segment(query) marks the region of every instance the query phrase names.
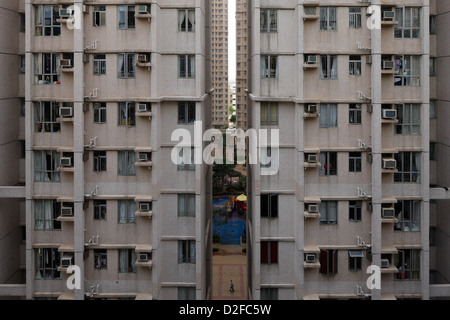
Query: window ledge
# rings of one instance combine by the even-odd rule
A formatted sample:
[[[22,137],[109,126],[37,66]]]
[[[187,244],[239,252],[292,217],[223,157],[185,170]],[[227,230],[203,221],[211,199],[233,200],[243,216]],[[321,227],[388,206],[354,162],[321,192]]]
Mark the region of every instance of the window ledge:
[[[145,211],[147,212],[139,211],[139,210],[135,212],[135,215],[138,217],[146,217],[150,219],[152,219],[152,211]]]
[[[151,118],[152,116],[152,112],[136,112],[136,116],[141,117],[147,117]]]
[[[135,162],[135,166],[138,167],[147,167],[151,168],[152,166],[152,161],[137,161],[139,162]]]
[[[74,216],[58,216],[56,220],[58,221],[65,222],[74,222]]]
[[[55,120],[58,122],[74,122],[74,118],[72,117],[60,117]]]
[[[319,162],[313,162],[315,163],[308,162],[304,162],[304,167],[307,168],[317,168],[321,166],[321,163]]]
[[[140,19],[148,19],[149,23],[151,20],[152,15],[149,13],[135,13],[135,18]]]
[[[314,15],[310,15],[304,14],[303,16],[303,20],[308,21],[318,20],[319,19],[319,15],[318,14]]]
[[[304,269],[311,269],[320,268],[320,262],[304,262],[303,265],[304,265]]]
[[[315,213],[311,213],[307,211],[305,211],[304,214],[305,219],[310,218],[320,218],[320,214],[319,212]]]
[[[381,22],[381,26],[384,27],[390,27],[398,24],[398,21],[392,20],[382,20]]]

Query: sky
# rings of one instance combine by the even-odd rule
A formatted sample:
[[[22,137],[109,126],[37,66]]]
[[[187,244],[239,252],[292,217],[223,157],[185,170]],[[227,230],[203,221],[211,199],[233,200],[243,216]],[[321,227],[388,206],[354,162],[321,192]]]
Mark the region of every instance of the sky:
[[[228,66],[229,82],[236,82],[236,23],[235,16],[236,0],[228,0]]]

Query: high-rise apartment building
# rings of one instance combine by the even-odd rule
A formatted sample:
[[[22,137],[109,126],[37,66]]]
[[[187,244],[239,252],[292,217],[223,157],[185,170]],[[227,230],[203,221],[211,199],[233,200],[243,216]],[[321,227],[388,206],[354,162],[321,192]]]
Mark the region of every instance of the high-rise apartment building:
[[[211,114],[213,127],[223,129],[228,128],[229,119],[228,110],[228,0],[213,0],[210,2],[211,12],[211,80],[214,91],[212,95]]]
[[[429,285],[431,265],[439,270],[448,266],[448,259],[439,247],[430,254],[430,225],[437,225],[434,235],[438,244],[448,243],[448,237],[444,236],[448,222],[442,210],[448,202],[444,201],[430,204],[430,178],[446,185],[445,175],[439,176],[440,161],[430,177],[430,133],[434,130],[433,140],[438,142],[438,160],[446,155],[444,121],[434,120],[435,126],[430,130],[430,94],[437,99],[437,113],[446,115],[443,88],[429,73],[437,53],[439,68],[445,67],[447,45],[439,40],[439,30],[447,25],[444,4],[429,0],[365,1],[279,1],[249,1],[249,111],[249,127],[256,129],[279,129],[279,148],[260,147],[261,154],[273,157],[270,164],[280,166],[275,175],[264,175],[267,165],[252,165],[249,170],[249,224],[252,234],[249,244],[249,284],[253,299],[344,299],[348,298],[395,299],[413,298],[426,299],[449,296],[448,280],[446,286]],[[381,268],[381,287],[366,287],[367,269],[371,264]],[[430,14],[437,16],[437,36],[430,36]],[[448,271],[435,272],[434,280],[443,280]],[[431,194],[440,193],[445,189],[431,189]],[[445,229],[438,227],[441,221],[445,223]],[[448,198],[444,190],[441,197]]]
[[[247,129],[247,94],[245,90],[247,89],[247,71],[248,67],[247,62],[248,58],[247,54],[248,50],[247,37],[248,26],[247,7],[247,0],[237,0],[236,3],[236,128]]]

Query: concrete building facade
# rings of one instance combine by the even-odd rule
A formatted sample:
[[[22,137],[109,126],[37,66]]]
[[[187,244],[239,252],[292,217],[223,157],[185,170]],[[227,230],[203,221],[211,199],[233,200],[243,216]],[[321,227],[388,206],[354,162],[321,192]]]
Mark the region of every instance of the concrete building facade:
[[[247,128],[247,95],[246,91],[247,87],[247,79],[248,75],[247,70],[248,69],[247,62],[248,58],[247,54],[248,52],[247,33],[248,29],[247,2],[246,0],[237,0],[236,3],[236,127],[246,130]]]

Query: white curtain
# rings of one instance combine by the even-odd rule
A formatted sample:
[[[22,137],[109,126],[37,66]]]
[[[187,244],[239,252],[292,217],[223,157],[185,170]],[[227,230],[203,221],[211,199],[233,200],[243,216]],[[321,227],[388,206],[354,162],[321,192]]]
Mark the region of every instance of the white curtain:
[[[417,179],[415,182],[420,182],[421,163],[421,161],[422,153],[418,152],[417,153],[413,153],[413,158],[414,156],[412,169],[413,171],[413,176],[416,175]]]
[[[35,201],[34,205],[35,217],[35,230],[44,230],[44,205],[42,201]]]
[[[60,162],[60,155],[58,152],[52,151],[47,151],[50,153],[53,163],[53,165],[51,169],[52,181],[53,182],[60,182],[60,172],[57,171],[58,166],[59,168]]]
[[[125,75],[125,60],[124,62],[125,55],[123,54],[118,54],[118,76],[120,77],[124,77]]]
[[[186,214],[185,197],[185,195],[178,194],[178,215],[181,216],[185,216]]]
[[[261,110],[260,114],[261,124],[268,124],[269,117],[268,112],[269,112],[268,105],[267,103],[261,103]]]
[[[127,154],[128,154],[128,158],[127,169],[128,175],[134,175],[136,174],[135,159],[135,153],[132,151],[128,151]]]
[[[334,79],[337,78],[337,56],[330,56],[330,63],[331,67],[330,74],[330,78]]]
[[[337,11],[336,7],[330,7],[329,10],[329,30],[336,30],[337,28]]]
[[[126,27],[126,6],[118,6],[118,17],[119,29],[125,29]]]
[[[128,256],[128,250],[126,249],[124,250],[119,250],[119,272],[128,272],[128,267],[127,269],[128,262],[127,264]]]
[[[190,241],[189,242],[189,262],[191,263],[195,263],[196,261],[196,242],[192,240]]]
[[[329,224],[337,224],[337,202],[333,201],[331,201],[327,203],[328,205],[327,211],[328,221]]]
[[[187,196],[188,202],[188,206],[187,204],[188,211],[188,215],[193,216],[195,216],[195,195],[189,195]]]
[[[184,252],[184,243],[186,242],[182,241],[178,241],[178,262],[180,263],[185,262],[184,255],[185,257]]]
[[[128,202],[119,200],[118,203],[118,209],[119,223],[127,223],[127,203]]]
[[[189,22],[188,27],[188,31],[194,31],[195,25],[195,10],[189,10],[188,13],[188,20]]]
[[[270,106],[270,122],[271,124],[275,124],[278,123],[278,105],[274,103],[271,103]]]
[[[53,201],[51,200],[45,200],[43,201],[44,221],[44,230],[52,230],[53,228]]]
[[[261,56],[260,63],[261,78],[265,78],[268,77],[269,71],[269,65],[268,56]]]
[[[194,77],[195,75],[195,55],[191,55],[193,56],[188,56],[188,72],[187,76],[190,77]]]
[[[412,134],[419,134],[420,132],[420,125],[421,119],[420,108],[420,104],[413,104],[412,107],[412,122],[411,120],[412,126]]]
[[[328,127],[328,119],[330,118],[328,105],[324,104],[321,104],[320,107],[320,116],[319,120],[320,122],[320,127]]]
[[[185,18],[186,14],[185,15],[185,10],[179,10],[178,13],[178,21],[179,31],[185,31],[186,29],[186,22]]]
[[[326,174],[326,170],[325,168],[327,164],[327,153],[325,152],[323,152],[319,154],[319,159],[320,163],[319,174],[321,176],[325,176]]]

